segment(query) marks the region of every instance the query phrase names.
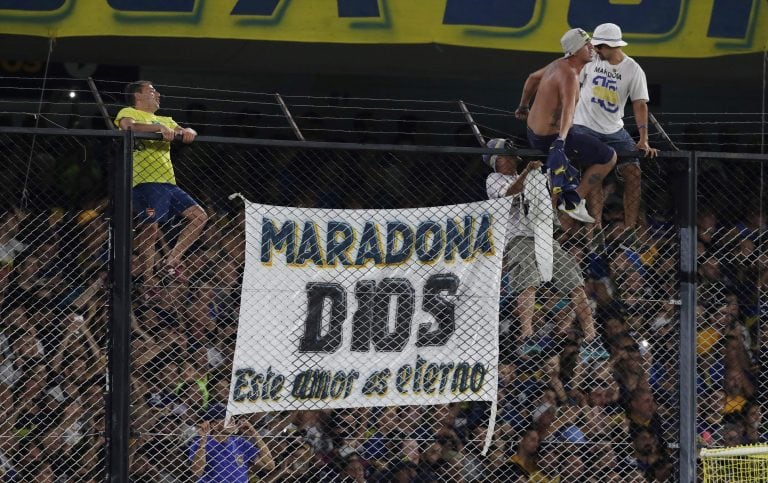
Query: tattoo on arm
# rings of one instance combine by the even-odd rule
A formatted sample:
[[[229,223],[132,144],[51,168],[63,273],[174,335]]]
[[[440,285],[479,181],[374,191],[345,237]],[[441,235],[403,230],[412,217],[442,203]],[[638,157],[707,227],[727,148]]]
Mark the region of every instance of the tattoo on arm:
[[[552,113],[552,115],[551,126],[555,127],[559,127],[562,110],[561,108],[556,108]]]

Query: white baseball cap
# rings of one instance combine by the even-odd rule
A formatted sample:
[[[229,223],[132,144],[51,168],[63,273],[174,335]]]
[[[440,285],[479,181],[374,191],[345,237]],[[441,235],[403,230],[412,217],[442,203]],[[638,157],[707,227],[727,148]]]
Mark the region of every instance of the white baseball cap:
[[[605,23],[597,26],[594,31],[591,42],[594,45],[607,45],[611,47],[620,47],[628,45],[627,43],[622,40],[622,33],[621,29],[618,25],[611,23]]]
[[[505,149],[509,141],[503,138],[496,138],[488,140],[486,146],[491,149]],[[496,162],[498,158],[498,154],[484,154],[482,157],[484,162],[495,171],[496,169]]]
[[[590,37],[587,32],[580,28],[575,28],[570,30],[569,30],[561,37],[560,41],[564,53],[564,57],[569,57],[573,55],[586,44],[590,42]]]

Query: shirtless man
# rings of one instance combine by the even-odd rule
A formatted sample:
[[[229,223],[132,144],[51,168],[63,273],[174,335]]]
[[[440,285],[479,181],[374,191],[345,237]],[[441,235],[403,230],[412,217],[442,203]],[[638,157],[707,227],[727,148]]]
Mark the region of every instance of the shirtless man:
[[[547,163],[552,183],[553,193],[557,195],[559,184],[562,191],[558,208],[577,220],[584,222],[600,224],[603,201],[602,190],[602,181],[616,163],[616,154],[614,150],[591,136],[570,132],[579,93],[579,71],[592,60],[593,48],[588,34],[583,29],[570,29],[560,40],[565,55],[528,76],[523,89],[520,105],[516,112],[516,118],[527,121],[527,136],[532,147],[550,153]],[[577,187],[572,190],[567,178],[558,180],[557,176],[568,172],[568,157],[579,159],[586,170]],[[595,219],[586,211],[585,200],[589,200],[590,209]],[[530,101],[536,95],[532,106],[528,108]]]

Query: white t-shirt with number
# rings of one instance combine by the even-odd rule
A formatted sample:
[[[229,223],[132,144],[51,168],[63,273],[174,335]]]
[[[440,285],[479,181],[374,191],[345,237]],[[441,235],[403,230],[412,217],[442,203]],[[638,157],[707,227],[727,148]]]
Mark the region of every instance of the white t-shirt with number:
[[[626,56],[619,64],[613,65],[604,60],[594,60],[585,65],[580,73],[580,97],[575,111],[573,124],[585,126],[600,133],[610,134],[618,131],[624,127],[623,118],[627,99],[636,100],[649,100],[645,74],[639,64],[630,57]]]

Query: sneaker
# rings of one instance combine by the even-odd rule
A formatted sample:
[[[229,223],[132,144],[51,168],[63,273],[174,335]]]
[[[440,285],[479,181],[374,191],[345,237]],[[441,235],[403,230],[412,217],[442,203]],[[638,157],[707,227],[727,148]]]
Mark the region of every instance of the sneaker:
[[[571,208],[564,203],[558,204],[558,209],[564,212],[569,216],[574,219],[586,223],[595,223],[595,219],[590,216],[586,208],[586,200],[582,199],[579,203],[575,205]]]

